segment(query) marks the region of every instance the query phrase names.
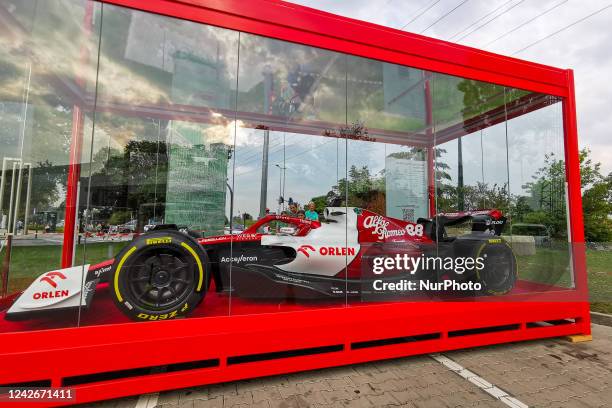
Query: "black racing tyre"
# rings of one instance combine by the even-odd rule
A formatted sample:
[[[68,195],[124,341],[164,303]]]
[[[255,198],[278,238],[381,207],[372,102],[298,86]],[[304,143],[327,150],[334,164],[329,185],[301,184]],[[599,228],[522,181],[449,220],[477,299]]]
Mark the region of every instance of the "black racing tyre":
[[[206,253],[195,239],[177,231],[163,230],[145,234],[134,240],[117,255],[111,269],[109,283],[111,295],[119,309],[130,318],[137,321],[150,321],[171,319],[189,314],[202,300],[207,290],[209,278],[209,263]]]
[[[483,258],[484,267],[481,269],[476,269],[475,277],[475,281],[481,284],[482,288],[481,292],[487,295],[502,295],[508,293],[515,286],[518,276],[516,258],[512,249],[509,244],[500,238],[486,240],[478,244],[475,252],[474,259]]]

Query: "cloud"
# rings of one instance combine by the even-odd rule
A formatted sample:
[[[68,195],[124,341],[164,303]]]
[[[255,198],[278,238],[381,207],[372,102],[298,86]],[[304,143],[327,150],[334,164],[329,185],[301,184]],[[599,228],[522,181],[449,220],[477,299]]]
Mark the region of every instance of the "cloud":
[[[540,63],[574,70],[575,77],[580,147],[590,147],[594,159],[601,162],[604,171],[612,172],[612,116],[609,111],[612,104],[612,87],[608,83],[609,74],[612,70],[612,54],[609,49],[612,42],[612,31],[609,27],[612,12],[611,8],[548,39],[516,55],[516,57]],[[295,3],[358,19],[396,28],[402,27],[418,12],[431,3],[431,0],[359,0],[330,2],[326,0],[296,0]],[[526,46],[607,5],[608,0],[589,0],[588,2],[569,0],[550,12],[483,49],[505,55],[509,55]],[[561,2],[563,0],[550,0],[543,2],[533,2],[525,1],[463,39],[460,44],[481,48],[492,40]],[[496,8],[504,4],[506,0],[470,0],[424,33],[429,36],[446,40]],[[406,27],[407,31],[419,33],[458,4],[459,0],[439,2],[414,22]],[[493,14],[466,31],[467,32],[484,23],[497,14]],[[504,11],[521,0],[515,0],[500,9]]]

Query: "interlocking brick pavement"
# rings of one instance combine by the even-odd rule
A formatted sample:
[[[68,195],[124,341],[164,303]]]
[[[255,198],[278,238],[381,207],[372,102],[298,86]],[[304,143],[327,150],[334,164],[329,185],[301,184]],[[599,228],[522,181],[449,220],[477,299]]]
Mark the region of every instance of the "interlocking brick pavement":
[[[425,408],[474,407],[508,407],[501,402],[427,355],[411,357],[300,373],[164,392],[159,395],[157,408],[212,408],[251,407],[274,408],[310,407],[331,408],[398,406]],[[599,407],[612,406],[612,327],[593,325],[593,342],[575,344],[562,339],[551,339],[454,351],[443,354],[525,404],[535,407]],[[86,405],[97,408],[134,408],[137,400],[132,397]]]

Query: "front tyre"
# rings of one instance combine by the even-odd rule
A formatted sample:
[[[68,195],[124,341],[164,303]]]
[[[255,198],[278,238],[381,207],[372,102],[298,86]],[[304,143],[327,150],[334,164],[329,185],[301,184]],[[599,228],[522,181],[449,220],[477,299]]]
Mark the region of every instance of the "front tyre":
[[[112,297],[120,310],[133,320],[142,321],[166,320],[189,314],[202,301],[208,286],[208,261],[206,253],[195,239],[176,231],[163,230],[158,232],[147,233],[136,239],[123,249],[116,257],[111,270],[109,283]]]
[[[518,275],[516,258],[509,244],[501,239],[491,239],[477,246],[475,258],[483,258],[484,267],[481,269],[476,269],[475,281],[482,285],[482,292],[487,295],[502,295],[507,293],[512,290],[516,283]]]

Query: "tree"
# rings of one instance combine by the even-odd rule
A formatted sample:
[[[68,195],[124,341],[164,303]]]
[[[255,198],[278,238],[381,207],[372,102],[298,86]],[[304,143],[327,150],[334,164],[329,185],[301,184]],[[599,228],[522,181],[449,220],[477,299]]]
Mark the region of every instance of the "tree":
[[[526,222],[524,219],[526,215],[532,212],[531,208],[528,202],[528,198],[524,196],[513,196],[511,200],[510,212],[513,222]]]
[[[526,199],[532,211],[528,213],[523,212],[523,222],[538,223],[549,225],[552,230],[553,236],[561,237],[567,235],[567,228],[565,198],[565,163],[563,159],[558,159],[552,153],[545,156],[545,165],[540,168],[534,177],[534,181],[526,184],[531,196]],[[605,177],[601,174],[601,164],[593,162],[589,157],[590,149],[582,149],[579,154],[583,203],[583,214],[585,230],[585,236],[588,241],[608,242],[612,240],[612,187],[612,173]]]
[[[596,242],[612,242],[612,219],[610,219],[612,212],[612,172],[606,178],[593,182],[591,187],[585,190],[583,194],[583,209],[584,217],[585,237],[587,241]]]
[[[476,186],[463,186],[465,205],[465,210],[474,210],[491,208],[504,209],[509,208],[509,198],[508,194],[507,183],[501,186],[494,184],[490,187],[488,183],[477,182]]]
[[[32,177],[31,200],[30,205],[31,209],[35,208],[39,211],[46,211],[52,208],[62,195],[62,185],[65,181],[67,174],[67,170],[66,166],[57,166],[48,160],[36,164],[32,171]],[[21,194],[27,194],[23,190]]]
[[[338,195],[343,201],[347,201],[347,205],[357,207],[369,209],[384,215],[386,211],[384,204],[385,192],[385,184],[383,175],[375,176],[371,175],[368,166],[363,166],[359,168],[353,164],[348,171],[348,182],[346,178],[340,179],[337,186],[333,186],[334,193]]]
[[[524,187],[530,192],[530,196],[526,199],[535,215],[525,213],[524,218],[526,222],[544,224],[549,227],[553,236],[559,238],[567,236],[567,225],[565,199],[565,185],[566,177],[564,160],[557,158],[554,153],[545,154],[544,166],[539,169],[533,177],[534,181],[526,183]]]

